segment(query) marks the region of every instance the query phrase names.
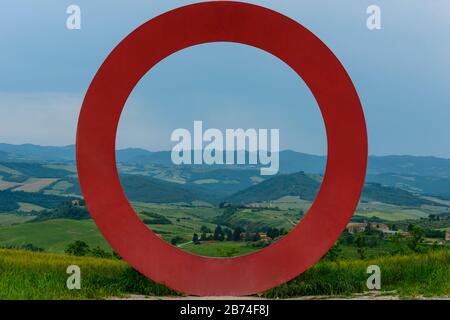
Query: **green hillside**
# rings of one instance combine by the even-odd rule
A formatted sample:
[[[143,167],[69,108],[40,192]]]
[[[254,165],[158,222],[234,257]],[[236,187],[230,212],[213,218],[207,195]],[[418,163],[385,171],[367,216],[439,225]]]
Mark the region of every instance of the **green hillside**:
[[[129,201],[159,203],[190,203],[196,200],[201,200],[209,202],[217,202],[222,196],[222,194],[209,192],[203,188],[191,185],[187,186],[150,177],[139,175],[133,175],[129,174],[120,176],[121,183]]]
[[[285,196],[298,196],[303,199],[313,201],[321,184],[309,176],[302,172],[293,174],[281,175],[271,178],[251,187],[237,193],[225,199],[225,202],[236,204],[244,204],[274,200],[276,200]]]
[[[411,193],[405,190],[393,187],[385,186],[375,183],[369,183],[364,186],[364,189],[362,195],[362,200],[367,201],[376,201],[394,205],[401,205],[406,206],[419,207],[422,205],[433,205],[433,202],[422,198]]]

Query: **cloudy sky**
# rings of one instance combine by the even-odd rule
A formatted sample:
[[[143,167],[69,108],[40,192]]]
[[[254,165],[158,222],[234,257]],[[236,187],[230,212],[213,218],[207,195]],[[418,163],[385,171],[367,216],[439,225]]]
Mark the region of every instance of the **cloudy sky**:
[[[368,127],[370,154],[393,154],[433,155],[450,158],[450,42],[446,41],[450,32],[450,0],[340,0],[299,1],[295,0],[261,0],[248,2],[266,6],[297,20],[324,41],[343,63],[354,82],[363,104]],[[168,10],[194,2],[181,0],[119,1],[44,0],[38,2],[30,0],[13,1],[2,1],[0,67],[0,142],[51,145],[67,145],[75,142],[75,129],[82,99],[93,76],[110,51],[129,33],[144,22]],[[239,45],[221,43],[200,46],[185,50],[167,58],[146,75],[134,90],[128,101],[120,123],[117,141],[118,147],[142,147],[153,150],[171,149],[170,134],[176,128],[192,128],[193,120],[202,120],[206,128],[280,128],[281,148],[319,154],[326,154],[326,139],[322,119],[316,103],[305,84],[291,69],[275,58],[257,49]],[[366,8],[371,4],[380,5],[382,15],[382,30],[371,31],[366,28]],[[72,3],[81,7],[81,30],[67,30],[66,25],[66,9]]]

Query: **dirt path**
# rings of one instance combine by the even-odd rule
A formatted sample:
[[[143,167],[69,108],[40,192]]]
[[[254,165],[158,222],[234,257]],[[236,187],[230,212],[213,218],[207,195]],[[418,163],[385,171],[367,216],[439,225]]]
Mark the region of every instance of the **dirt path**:
[[[375,292],[367,292],[360,294],[356,294],[349,296],[306,296],[284,299],[282,300],[400,300],[401,298],[393,292],[387,292],[383,293]],[[271,300],[264,298],[255,296],[239,297],[222,296],[220,297],[196,297],[192,296],[180,297],[161,297],[151,296],[135,295],[131,295],[126,297],[115,297],[110,299],[115,300],[227,300],[231,301],[236,300]],[[418,296],[411,299],[424,300],[450,300],[450,296],[431,297]]]
[[[184,246],[189,244],[193,242],[194,241],[191,241],[177,245],[178,248],[182,248]]]

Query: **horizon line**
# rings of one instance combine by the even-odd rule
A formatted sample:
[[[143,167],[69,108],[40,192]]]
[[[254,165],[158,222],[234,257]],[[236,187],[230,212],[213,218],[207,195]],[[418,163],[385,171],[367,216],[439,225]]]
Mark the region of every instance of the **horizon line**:
[[[393,156],[397,157],[408,156],[412,157],[433,158],[448,160],[450,160],[450,158],[445,157],[441,156],[429,155],[405,154],[368,154],[368,157],[388,157]],[[46,148],[65,148],[76,147],[76,144],[58,145],[45,145],[30,143],[23,143],[17,144],[2,142],[0,142],[0,145],[19,146],[30,146]],[[142,147],[127,147],[123,148],[116,148],[116,152],[118,151],[133,150],[140,150],[152,153],[167,152],[173,152],[170,150],[152,150]],[[292,152],[299,153],[312,156],[323,157],[327,157],[327,154],[322,155],[320,154],[309,153],[301,151],[297,151],[292,149],[283,149],[277,152],[279,153],[284,152]],[[232,150],[235,152],[243,151],[250,152],[246,150]],[[191,151],[195,151],[197,149],[191,149]],[[223,152],[228,150],[220,150]]]

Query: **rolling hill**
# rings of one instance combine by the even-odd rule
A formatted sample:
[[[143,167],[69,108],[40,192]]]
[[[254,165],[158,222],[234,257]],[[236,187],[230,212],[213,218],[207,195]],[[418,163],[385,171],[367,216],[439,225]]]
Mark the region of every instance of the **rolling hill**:
[[[273,178],[268,179],[258,184],[237,193],[229,197],[225,198],[225,202],[236,204],[247,204],[249,203],[276,200],[285,196],[299,196],[303,199],[313,201],[320,187],[320,183],[302,172],[293,174],[279,175]]]
[[[191,185],[187,186],[150,177],[138,175],[121,175],[120,178],[123,188],[127,196],[130,201],[160,203],[190,203],[197,200],[215,203],[224,195],[219,193],[212,193],[202,188]]]
[[[53,209],[59,207],[60,204],[65,201],[71,200],[74,198],[51,195],[46,195],[41,193],[27,192],[14,192],[7,190],[3,191],[0,191],[0,212],[10,212],[18,210],[20,207],[20,203],[24,203],[33,204],[44,208]]]
[[[268,179],[256,185],[239,192],[225,199],[225,201],[234,204],[246,204],[274,200],[287,196],[298,196],[304,200],[313,201],[318,191],[320,186],[319,182],[303,172],[292,174],[279,175],[273,178]],[[432,201],[424,199],[416,195],[405,190],[393,187],[385,186],[375,183],[366,183],[364,187],[361,199],[363,201],[371,201],[403,206],[413,206],[430,205],[434,204]]]

